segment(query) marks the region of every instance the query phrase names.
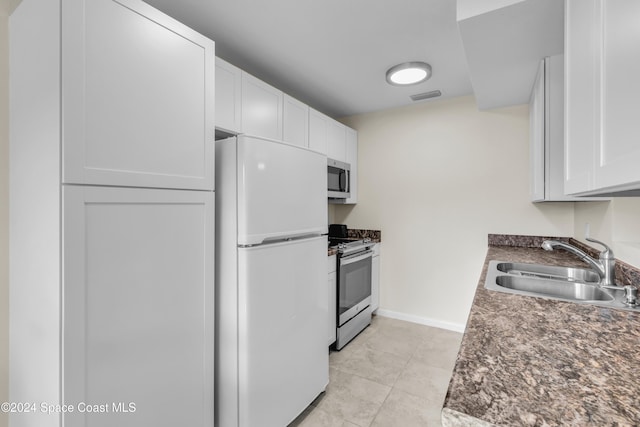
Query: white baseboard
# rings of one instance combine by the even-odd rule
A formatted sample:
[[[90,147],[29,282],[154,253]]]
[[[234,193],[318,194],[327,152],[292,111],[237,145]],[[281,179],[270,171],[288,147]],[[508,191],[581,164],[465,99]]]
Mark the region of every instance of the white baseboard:
[[[424,325],[453,331],[463,333],[465,329],[465,325],[456,323],[449,322],[407,314],[384,309],[379,309],[374,313],[380,316],[401,320]]]

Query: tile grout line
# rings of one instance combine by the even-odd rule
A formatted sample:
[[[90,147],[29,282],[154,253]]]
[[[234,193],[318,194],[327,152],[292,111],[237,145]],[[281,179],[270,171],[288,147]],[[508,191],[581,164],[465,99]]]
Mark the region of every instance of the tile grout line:
[[[376,412],[370,425],[371,426],[375,421],[383,407],[389,398],[395,387],[395,385],[398,381],[402,372],[406,369],[409,364],[409,362],[413,359],[414,355],[418,348],[417,346],[416,348],[408,359],[405,363],[402,369],[394,381],[393,385],[390,387],[389,392],[382,403],[381,403]],[[386,354],[390,354],[392,353],[388,353]]]
[[[412,363],[418,363],[439,369],[445,369],[438,366],[433,366],[417,357],[424,345],[430,343],[431,337],[419,331],[403,329],[390,328],[382,321],[381,323],[370,329],[370,333],[365,336],[361,336],[362,340],[356,343],[356,346],[345,355],[338,357],[339,362],[331,363],[330,368],[341,374],[352,376],[386,388],[384,399],[373,407],[374,413],[370,422],[364,426],[347,418],[338,417],[344,423],[349,423],[361,427],[371,427],[381,415],[384,407],[390,400],[392,393],[397,392],[404,393],[418,399],[423,399],[422,395],[413,392],[398,388],[399,381]],[[349,362],[356,360],[359,356],[366,355],[367,351],[382,354],[386,357],[396,359],[401,363],[397,363],[398,373],[394,377],[391,385],[382,383],[378,380],[368,377],[365,371],[357,373],[347,370]],[[396,337],[409,341],[420,341],[415,347],[408,352],[393,353],[381,348],[380,340],[385,341],[385,336]],[[393,350],[399,350],[394,346],[388,346]],[[387,408],[388,411],[394,408]]]

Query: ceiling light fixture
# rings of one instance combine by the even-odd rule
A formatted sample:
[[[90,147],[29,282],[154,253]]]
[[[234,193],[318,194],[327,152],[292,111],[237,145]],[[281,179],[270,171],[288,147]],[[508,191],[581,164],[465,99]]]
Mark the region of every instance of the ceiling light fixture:
[[[429,64],[422,62],[407,62],[395,66],[389,69],[386,73],[386,79],[388,83],[393,85],[402,86],[417,84],[425,81],[430,78],[432,74],[432,70]]]

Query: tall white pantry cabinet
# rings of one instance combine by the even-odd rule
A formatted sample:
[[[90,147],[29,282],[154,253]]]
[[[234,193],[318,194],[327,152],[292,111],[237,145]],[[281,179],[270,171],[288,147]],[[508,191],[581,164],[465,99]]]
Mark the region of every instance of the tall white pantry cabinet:
[[[10,19],[10,401],[23,404],[10,414],[10,426],[213,426],[214,354],[214,43],[139,0],[23,0]]]

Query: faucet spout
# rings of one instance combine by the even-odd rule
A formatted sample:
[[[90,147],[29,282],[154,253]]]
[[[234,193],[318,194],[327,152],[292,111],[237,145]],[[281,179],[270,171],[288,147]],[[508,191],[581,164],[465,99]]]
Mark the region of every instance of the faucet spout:
[[[585,252],[580,249],[566,243],[555,240],[546,240],[541,244],[542,248],[548,251],[552,251],[556,248],[560,248],[572,253],[591,266],[600,276],[600,286],[616,286],[615,281],[615,259],[613,253],[609,247],[603,243],[591,238],[587,238],[588,241],[594,242],[604,246],[605,249],[600,253],[599,260],[594,259]]]

